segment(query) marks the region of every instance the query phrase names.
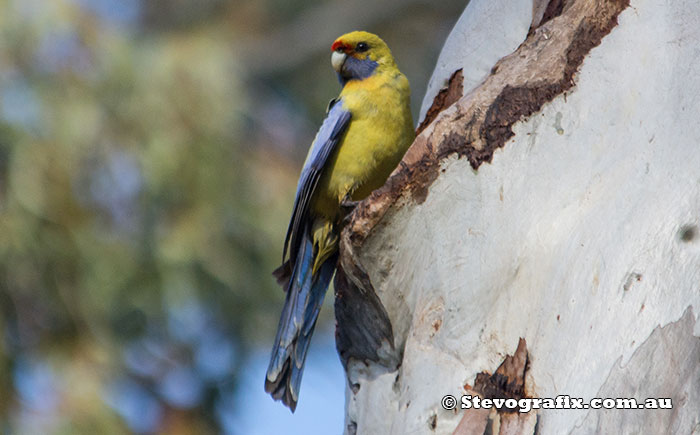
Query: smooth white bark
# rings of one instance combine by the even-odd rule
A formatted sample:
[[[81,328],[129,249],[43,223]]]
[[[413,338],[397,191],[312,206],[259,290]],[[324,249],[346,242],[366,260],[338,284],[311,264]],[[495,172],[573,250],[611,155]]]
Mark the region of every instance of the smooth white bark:
[[[541,111],[514,125],[515,136],[494,153],[493,160],[474,171],[466,159],[447,158],[424,203],[409,202],[395,206],[364,244],[358,256],[389,313],[398,345],[406,344],[400,371],[361,377],[358,394],[348,392],[347,417],[361,434],[452,433],[463,414],[440,409],[440,400],[446,393],[459,397],[480,371],[493,372],[523,336],[531,358],[525,390],[529,397],[554,397],[562,394],[589,399],[605,394],[614,397],[673,397],[674,411],[540,411],[538,429],[541,434],[590,433],[604,427],[620,433],[636,433],[630,413],[655,428],[667,427],[674,433],[700,432],[700,321],[700,128],[700,3],[694,0],[633,0],[619,17],[619,24],[586,56],[573,89],[545,104]],[[487,42],[504,33],[524,39],[532,16],[532,2],[483,2],[473,0],[447,43],[428,92],[427,102],[456,66],[476,65],[474,71],[488,71],[496,60]],[[465,94],[481,78],[465,69]],[[457,36],[475,47],[461,53],[453,43]],[[664,343],[664,356],[652,359],[657,343]],[[658,392],[642,386],[657,380]],[[502,16],[506,21],[487,21]]]

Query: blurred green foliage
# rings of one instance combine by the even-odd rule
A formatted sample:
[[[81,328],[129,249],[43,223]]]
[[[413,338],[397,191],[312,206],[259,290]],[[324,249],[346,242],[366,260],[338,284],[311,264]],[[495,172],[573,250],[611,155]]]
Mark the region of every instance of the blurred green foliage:
[[[333,17],[345,4],[315,0],[0,0],[0,377],[0,432],[35,433],[117,433],[128,432],[201,433],[221,430],[216,408],[223,394],[233,394],[241,361],[252,346],[270,344],[283,295],[269,274],[278,262],[299,168],[329,98],[338,92],[325,49],[333,39],[317,41],[318,35],[356,24],[346,12],[337,23],[318,23],[322,33],[304,26],[316,14]],[[389,41],[401,66],[413,82],[416,108],[443,39],[464,3],[449,1],[436,9],[428,2],[414,1],[367,24]],[[297,35],[279,47],[286,29]]]

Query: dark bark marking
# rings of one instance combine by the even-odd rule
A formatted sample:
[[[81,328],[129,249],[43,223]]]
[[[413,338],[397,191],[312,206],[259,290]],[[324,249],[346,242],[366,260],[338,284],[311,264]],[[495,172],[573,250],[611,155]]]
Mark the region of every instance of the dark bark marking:
[[[435,431],[437,424],[437,414],[433,413],[429,418],[428,424],[431,431]]]
[[[540,21],[538,25],[530,29],[529,34],[532,34],[538,28],[550,20],[559,16],[562,14],[564,7],[566,3],[565,0],[550,0]]]
[[[533,87],[512,87],[508,85],[504,88],[488,109],[484,120],[479,129],[479,135],[483,140],[485,146],[481,149],[470,148],[466,154],[473,168],[477,169],[484,162],[490,163],[496,149],[502,147],[514,134],[511,127],[517,122],[527,118],[541,109],[544,104],[552,100],[564,90],[564,84],[560,82],[555,84],[545,84]]]
[[[691,242],[696,238],[697,230],[696,226],[692,225],[685,225],[680,229],[679,234],[679,239],[683,242],[687,243]]]
[[[411,184],[409,184],[409,189],[413,198],[417,204],[422,204],[427,198],[430,186],[437,177],[438,175],[438,171],[434,169],[436,162],[426,158],[421,161],[419,165],[413,168],[411,180]],[[419,183],[413,183],[412,180],[419,180]]]
[[[525,339],[520,338],[517,348],[512,356],[507,356],[493,375],[483,372],[476,375],[473,388],[466,383],[464,387],[465,393],[473,396],[478,395],[484,399],[513,399],[518,400],[525,397],[525,377],[529,366],[529,362]],[[479,433],[484,435],[497,433],[531,433],[525,429],[531,427],[532,418],[536,418],[536,411],[524,414],[519,413],[517,409],[498,408],[494,414],[488,409],[478,409],[472,408],[464,411],[462,418],[454,432],[455,435],[462,435]]]
[[[525,397],[525,377],[529,364],[527,348],[525,339],[520,338],[517,349],[512,356],[508,355],[501,364],[492,376],[485,372],[477,374],[474,384],[473,390],[480,394],[483,398],[496,399],[519,399]],[[503,408],[497,412],[517,412],[517,409],[512,409]]]
[[[550,0],[542,18],[539,24],[539,26],[556,17],[562,14],[565,4],[565,0]]]
[[[442,111],[461,99],[463,95],[463,73],[461,68],[453,73],[449,79],[447,87],[441,89],[435,97],[431,106],[426,113],[425,117],[416,130],[416,134],[420,134],[437,116]]]

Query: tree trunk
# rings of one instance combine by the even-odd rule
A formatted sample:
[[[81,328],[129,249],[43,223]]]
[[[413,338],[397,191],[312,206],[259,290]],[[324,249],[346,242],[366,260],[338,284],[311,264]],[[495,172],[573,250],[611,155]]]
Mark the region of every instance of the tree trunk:
[[[700,131],[700,2],[687,0],[471,0],[445,45],[423,103],[421,133],[387,184],[358,206],[342,236],[340,284],[336,279],[339,351],[348,371],[346,433],[371,434],[440,433],[700,433]],[[561,395],[584,399],[601,398],[671,398],[673,409],[540,409],[525,413],[478,409],[444,410],[440,401],[447,396],[479,395],[483,398],[554,398]]]

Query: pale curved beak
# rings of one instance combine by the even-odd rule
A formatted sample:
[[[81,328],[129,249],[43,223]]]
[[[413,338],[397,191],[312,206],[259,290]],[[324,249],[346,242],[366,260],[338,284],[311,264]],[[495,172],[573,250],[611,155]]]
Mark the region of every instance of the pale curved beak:
[[[342,52],[334,51],[333,50],[331,57],[331,63],[333,68],[337,73],[341,73],[344,63],[347,57],[347,54]]]

